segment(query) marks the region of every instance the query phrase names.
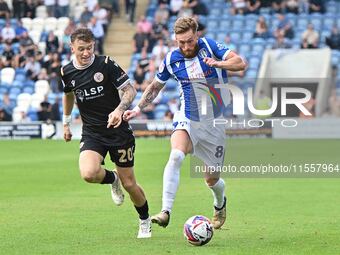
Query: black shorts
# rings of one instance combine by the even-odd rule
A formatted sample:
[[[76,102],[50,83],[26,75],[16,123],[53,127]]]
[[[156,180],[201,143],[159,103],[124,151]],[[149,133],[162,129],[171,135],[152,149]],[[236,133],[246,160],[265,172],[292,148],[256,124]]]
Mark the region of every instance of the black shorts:
[[[93,137],[83,136],[80,142],[80,152],[87,150],[97,151],[105,159],[107,153],[109,152],[112,163],[113,162],[119,167],[134,167],[134,161],[135,141],[133,140],[126,144],[123,144],[118,146],[114,146],[110,145],[109,141],[102,141]]]

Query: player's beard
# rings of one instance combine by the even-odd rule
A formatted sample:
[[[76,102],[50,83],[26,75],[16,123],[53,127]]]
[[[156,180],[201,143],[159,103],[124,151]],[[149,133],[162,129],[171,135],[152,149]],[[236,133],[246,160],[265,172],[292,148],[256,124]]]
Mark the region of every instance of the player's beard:
[[[180,50],[182,54],[185,58],[195,58],[193,57],[197,56],[198,50],[198,45],[196,44],[194,49],[190,51],[188,51],[184,52],[181,48]]]

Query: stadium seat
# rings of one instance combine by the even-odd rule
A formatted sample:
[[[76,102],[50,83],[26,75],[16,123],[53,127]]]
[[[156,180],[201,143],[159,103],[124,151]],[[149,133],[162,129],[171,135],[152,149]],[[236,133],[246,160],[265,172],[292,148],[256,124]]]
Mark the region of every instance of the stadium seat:
[[[22,93],[17,96],[16,104],[18,107],[22,107],[26,109],[30,106],[31,102],[31,95],[27,93]]]
[[[16,106],[13,110],[12,117],[12,121],[15,122],[21,122],[22,118],[22,114],[23,112],[25,113],[27,112],[27,108],[26,108],[22,106]]]
[[[217,32],[216,41],[218,41],[219,42],[224,43],[224,42],[226,35],[224,33],[220,32],[218,34]]]
[[[178,82],[177,81],[173,79],[169,79],[166,83],[165,85],[165,89],[169,91],[171,91],[176,90],[178,86]]]
[[[21,83],[21,86],[23,84],[26,79],[26,75],[24,74],[16,74],[15,76],[15,80],[13,81],[17,81]]]
[[[57,27],[57,18],[53,17],[49,17],[45,19],[44,24],[44,31],[48,31],[47,32],[51,31],[55,31]]]
[[[47,10],[46,6],[42,5],[38,5],[40,6],[37,6],[36,11],[36,17],[43,18],[47,18],[48,16]]]
[[[36,94],[47,95],[49,93],[50,89],[49,82],[46,80],[37,80],[35,83],[35,92]]]
[[[37,111],[33,109],[29,109],[27,113],[27,118],[28,116],[30,120],[33,121],[37,121],[39,120],[38,117]]]
[[[39,44],[41,36],[41,31],[37,30],[32,30],[28,32],[29,34],[29,35],[35,44]]]
[[[8,87],[6,86],[0,85],[0,94],[2,95],[8,93]]]
[[[225,19],[224,19],[220,21],[219,28],[223,31],[230,30],[232,25],[230,21],[231,20]]]
[[[32,19],[28,17],[24,17],[20,19],[22,20],[21,21],[23,25],[23,27],[27,29],[28,31],[31,30],[32,24]]]
[[[37,17],[33,19],[32,22],[32,29],[30,30],[42,32],[44,29],[44,25],[45,21],[44,18],[38,17]]]
[[[236,31],[230,33],[230,38],[232,42],[237,42],[241,40],[241,34],[238,32],[234,32]]]
[[[7,84],[12,84],[15,76],[15,69],[11,67],[6,67],[1,70],[1,77],[0,79],[2,84],[6,83]]]
[[[232,28],[235,30],[242,30],[243,28],[243,20],[239,19],[234,19],[236,20],[233,20],[232,24]]]
[[[299,18],[297,21],[297,29],[304,30],[306,30],[309,22],[310,21],[306,18]]]
[[[218,21],[213,19],[214,20],[208,20],[207,22],[207,26],[208,30],[216,30],[218,27]]]
[[[71,20],[67,17],[60,17],[59,19],[58,17],[57,24],[57,29],[61,31],[64,31],[65,29],[68,25],[70,21]]]
[[[33,94],[34,92],[34,87],[32,86],[26,86],[22,89],[22,93],[24,93]]]
[[[31,95],[31,102],[30,106],[34,109],[39,109],[40,107],[40,103],[44,100],[44,96],[43,94],[39,94],[35,93]]]
[[[323,23],[323,29],[325,30],[329,30],[329,32],[336,23],[334,22],[336,22],[335,19],[331,18],[324,18]]]

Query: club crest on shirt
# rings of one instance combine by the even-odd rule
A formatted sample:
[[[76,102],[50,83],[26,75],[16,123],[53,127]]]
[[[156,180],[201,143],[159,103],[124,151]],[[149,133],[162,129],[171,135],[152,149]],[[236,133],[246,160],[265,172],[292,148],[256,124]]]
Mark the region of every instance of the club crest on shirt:
[[[94,80],[99,83],[100,82],[102,82],[104,78],[104,75],[100,72],[98,72],[94,74]]]
[[[205,48],[203,48],[198,52],[198,56],[201,58],[204,58],[208,56],[208,54]]]

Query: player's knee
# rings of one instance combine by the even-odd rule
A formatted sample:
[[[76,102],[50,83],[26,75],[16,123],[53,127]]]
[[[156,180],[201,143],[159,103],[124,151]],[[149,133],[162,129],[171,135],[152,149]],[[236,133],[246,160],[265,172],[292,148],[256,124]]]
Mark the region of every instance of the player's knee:
[[[132,191],[133,189],[137,187],[137,185],[135,181],[131,179],[125,179],[123,180],[122,181],[122,185],[124,189],[128,192]]]
[[[210,187],[214,186],[217,182],[218,182],[219,178],[213,177],[206,177],[205,180],[206,184]]]
[[[100,169],[96,169],[87,167],[84,167],[80,169],[81,176],[84,181],[91,183],[96,183],[98,180],[98,174]]]
[[[169,157],[169,163],[176,164],[181,164],[181,163],[185,157],[185,154],[180,150],[176,149],[172,149],[172,150]]]

